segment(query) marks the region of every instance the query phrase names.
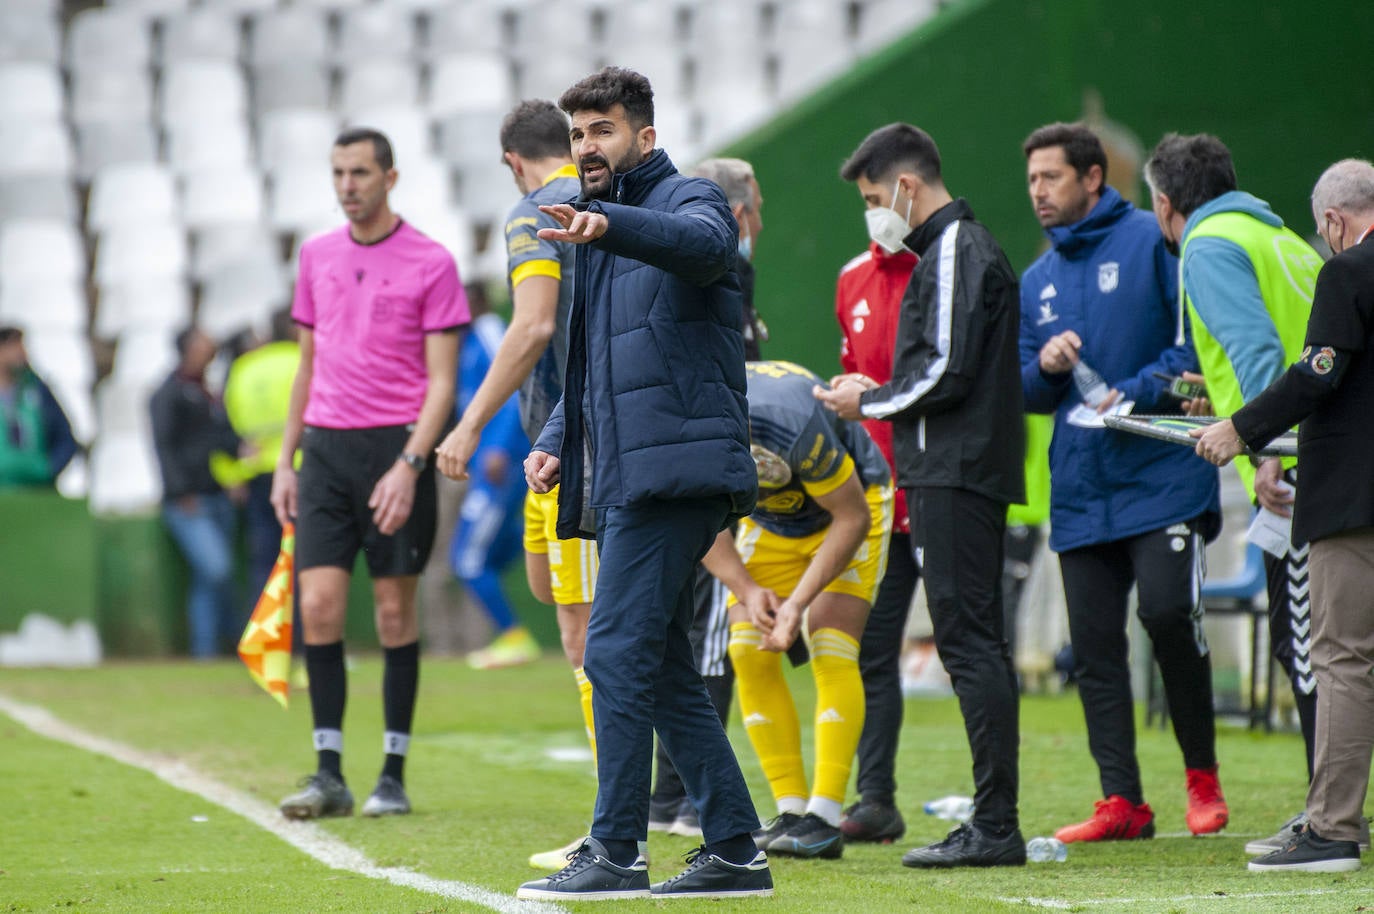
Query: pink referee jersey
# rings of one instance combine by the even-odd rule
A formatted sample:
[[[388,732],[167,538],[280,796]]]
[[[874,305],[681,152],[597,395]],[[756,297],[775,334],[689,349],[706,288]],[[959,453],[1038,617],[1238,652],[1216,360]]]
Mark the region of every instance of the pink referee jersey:
[[[304,419],[307,425],[343,429],[404,425],[417,420],[426,392],[425,335],[469,324],[471,312],[453,259],[446,249],[403,221],[391,235],[368,246],[352,240],[348,225],[311,238],[302,246],[292,314],[298,323],[313,330],[315,343],[312,381]]]

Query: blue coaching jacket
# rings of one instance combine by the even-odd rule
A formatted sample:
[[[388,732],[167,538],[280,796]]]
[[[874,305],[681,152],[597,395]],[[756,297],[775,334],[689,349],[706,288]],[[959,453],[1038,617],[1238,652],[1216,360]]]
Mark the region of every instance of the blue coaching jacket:
[[[731,521],[750,513],[757,497],[757,474],[750,450],[743,343],[741,333],[742,297],[735,267],[738,228],[721,190],[712,182],[680,175],[664,151],[656,149],[645,162],[614,180],[611,201],[579,201],[577,207],[606,214],[609,227],[598,241],[577,246],[565,391],[533,449],[560,456],[559,537],[595,536],[586,509],[622,506],[647,500],[723,496],[731,499]]]
[[[1219,524],[1218,472],[1187,448],[1111,430],[1084,428],[1068,424],[1067,415],[1082,402],[1068,375],[1048,376],[1039,370],[1039,351],[1051,337],[1072,329],[1084,341],[1080,356],[1127,399],[1135,401],[1134,413],[1177,413],[1180,402],[1165,393],[1166,383],[1152,376],[1156,372],[1171,375],[1199,369],[1191,341],[1176,346],[1178,260],[1167,252],[1153,214],[1137,209],[1108,185],[1093,210],[1079,222],[1046,231],[1053,246],[1027,269],[1021,281],[1020,357],[1026,410],[1056,415],[1050,451],[1051,487],[1051,548],[1058,552],[1114,541],[1207,515],[1200,531],[1211,539]]]

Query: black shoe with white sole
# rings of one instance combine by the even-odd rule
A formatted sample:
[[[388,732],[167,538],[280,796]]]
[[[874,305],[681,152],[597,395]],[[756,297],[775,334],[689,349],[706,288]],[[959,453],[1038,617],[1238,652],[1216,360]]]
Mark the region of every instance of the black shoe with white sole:
[[[652,885],[650,890],[654,898],[721,898],[764,897],[773,896],[773,883],[766,853],[760,850],[748,864],[734,864],[713,853],[707,853],[703,845],[687,857],[688,867],[681,873],[663,882]]]
[[[1357,870],[1361,867],[1360,854],[1357,843],[1353,841],[1328,840],[1318,835],[1309,824],[1281,849],[1249,861],[1248,870],[1256,872],[1300,872],[1323,873],[1348,872]]]
[[[606,900],[651,897],[647,863],[641,855],[628,867],[619,866],[608,858],[605,846],[594,837],[587,837],[579,849],[570,856],[568,864],[560,871],[544,878],[525,883],[518,889],[516,897],[521,900]]]
[[[782,834],[772,839],[768,845],[767,851],[776,855],[806,858],[838,859],[842,856],[844,847],[844,836],[839,828],[830,824],[814,813],[807,813]]]

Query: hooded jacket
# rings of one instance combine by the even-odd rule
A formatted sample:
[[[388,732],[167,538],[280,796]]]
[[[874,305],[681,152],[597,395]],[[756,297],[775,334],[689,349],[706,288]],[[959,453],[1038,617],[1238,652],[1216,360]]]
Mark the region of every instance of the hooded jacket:
[[[1081,358],[1134,405],[1134,413],[1177,413],[1181,402],[1169,396],[1157,373],[1173,376],[1199,368],[1190,340],[1175,346],[1178,261],[1168,253],[1154,216],[1135,207],[1109,186],[1087,216],[1072,225],[1051,227],[1046,233],[1053,246],[1026,269],[1021,284],[1020,360],[1022,382],[1027,411],[1054,414],[1054,432],[1050,447],[1050,548],[1062,551],[1119,540],[1219,512],[1219,480],[1215,468],[1184,447],[1102,428],[1085,428],[1068,423],[1067,416],[1082,403],[1069,374],[1047,375],[1040,371],[1039,352],[1049,339],[1071,329],[1082,339]]]
[[[859,404],[864,417],[893,421],[897,483],[904,487],[963,488],[1004,504],[1025,503],[1024,468],[1025,437],[1016,348],[1018,318],[1017,279],[1003,251],[962,198],[941,207],[904,239],[904,245],[920,257],[901,303],[891,381],[863,393]]]
[[[613,179],[610,201],[580,200],[577,208],[605,214],[609,227],[598,240],[578,246],[564,393],[533,448],[560,457],[559,537],[593,537],[595,530],[584,509],[616,507],[653,499],[728,498],[731,522],[752,512],[757,495],[757,475],[750,449],[742,325],[742,295],[734,268],[738,250],[738,227],[722,192],[712,181],[681,176],[663,151],[657,149],[641,165]]]

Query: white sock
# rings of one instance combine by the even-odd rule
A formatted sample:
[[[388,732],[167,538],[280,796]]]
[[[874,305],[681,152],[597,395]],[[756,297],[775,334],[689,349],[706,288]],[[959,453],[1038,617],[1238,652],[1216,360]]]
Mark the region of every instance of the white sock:
[[[833,827],[839,827],[842,811],[842,806],[840,802],[821,797],[814,796],[809,800],[805,812],[817,815]]]
[[[404,756],[408,754],[408,748],[410,740],[410,734],[392,731],[384,731],[384,754]]]
[[[341,730],[337,729],[313,729],[314,747],[316,751],[331,750],[341,754],[343,746]]]
[[[777,800],[777,807],[779,815],[786,814],[803,815],[807,810],[805,797],[782,797]]]

